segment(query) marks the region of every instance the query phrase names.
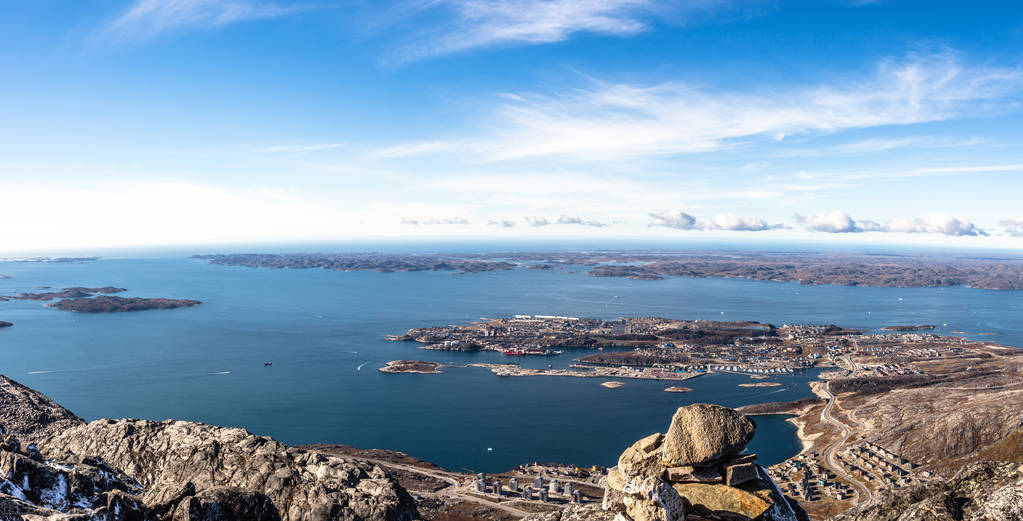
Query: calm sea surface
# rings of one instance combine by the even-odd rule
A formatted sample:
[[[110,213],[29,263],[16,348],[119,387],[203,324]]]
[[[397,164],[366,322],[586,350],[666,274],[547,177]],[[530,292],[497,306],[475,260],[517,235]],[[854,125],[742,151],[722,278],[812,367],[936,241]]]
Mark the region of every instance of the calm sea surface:
[[[613,465],[623,449],[641,436],[666,429],[675,407],[698,401],[731,406],[812,396],[806,384],[813,374],[778,377],[781,388],[746,389],[736,386],[749,378],[731,375],[711,375],[687,381],[691,394],[666,393],[666,382],[630,381],[619,390],[600,387],[602,380],[564,377],[499,378],[482,369],[449,368],[441,375],[389,375],[376,371],[388,360],[409,358],[457,363],[510,361],[497,353],[453,353],[419,350],[414,343],[387,342],[382,336],[416,327],[451,324],[514,314],[552,314],[606,318],[653,315],[677,318],[746,319],[776,323],[832,323],[864,329],[896,324],[935,323],[939,332],[963,331],[976,338],[1023,347],[1023,293],[950,288],[913,289],[818,286],[737,280],[676,278],[654,281],[588,277],[584,270],[520,270],[479,274],[339,272],[319,270],[274,270],[216,266],[186,258],[134,258],[70,264],[0,263],[0,273],[15,277],[0,281],[0,294],[36,290],[36,286],[120,286],[130,289],[125,295],[200,299],[206,303],[195,308],[118,314],[71,314],[26,301],[0,302],[0,318],[16,325],[0,332],[0,372],[43,392],[86,419],[106,417],[175,418],[240,427],[293,444],[323,442],[399,450],[456,470],[500,471],[531,460]],[[767,465],[799,452],[793,427],[778,416],[757,417],[759,428],[751,447]],[[531,365],[567,366],[582,350],[558,357],[515,359]]]

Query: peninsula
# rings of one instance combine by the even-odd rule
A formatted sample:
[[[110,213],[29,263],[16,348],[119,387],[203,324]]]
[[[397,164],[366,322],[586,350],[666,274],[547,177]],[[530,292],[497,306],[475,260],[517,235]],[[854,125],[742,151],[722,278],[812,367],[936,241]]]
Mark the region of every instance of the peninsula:
[[[449,271],[463,273],[525,269],[545,271],[586,267],[589,275],[601,277],[623,277],[641,280],[658,280],[668,277],[706,278],[711,277],[855,286],[902,287],[932,287],[965,286],[984,289],[1010,290],[1023,289],[1023,257],[1007,255],[997,257],[900,255],[890,254],[851,254],[792,252],[622,250],[618,251],[568,252],[514,252],[446,254],[321,253],[289,254],[227,254],[195,255],[194,258],[221,265],[257,268],[324,269],[339,271]]]

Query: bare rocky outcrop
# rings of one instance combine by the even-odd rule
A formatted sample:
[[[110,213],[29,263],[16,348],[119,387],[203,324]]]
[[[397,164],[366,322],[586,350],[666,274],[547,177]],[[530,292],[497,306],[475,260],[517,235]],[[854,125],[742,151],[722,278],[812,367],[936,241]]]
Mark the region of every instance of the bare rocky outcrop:
[[[834,517],[834,521],[1023,521],[1023,464],[1007,462],[979,462],[967,466],[949,480],[941,480],[918,486],[886,491],[874,501]]]
[[[404,520],[416,517],[416,506],[408,493],[378,467],[349,461],[289,447],[268,437],[254,435],[242,429],[211,426],[199,423],[169,420],[164,422],[124,419],[96,421],[70,429],[39,444],[49,458],[66,459],[88,454],[99,457],[139,480],[154,505],[180,494],[179,488],[189,482],[201,493],[186,500],[197,513],[204,511],[202,496],[219,487],[230,487],[264,495],[275,505],[282,519],[294,521],[343,520]]]
[[[31,519],[118,521],[326,521],[403,521],[419,518],[414,501],[404,489],[377,466],[289,447],[268,437],[254,435],[244,430],[181,421],[99,420],[87,424],[42,394],[0,375],[0,424],[8,428],[0,431],[0,518],[4,521]]]
[[[140,483],[100,459],[88,458],[72,461],[45,460],[35,445],[24,445],[17,437],[4,433],[0,438],[0,517],[6,521],[30,515],[52,518],[73,514],[84,519],[103,519],[109,521],[150,521],[153,515],[137,496],[143,491]]]
[[[7,433],[15,435],[24,440],[31,440],[48,437],[54,434],[84,423],[80,418],[42,394],[0,374],[0,421]]]

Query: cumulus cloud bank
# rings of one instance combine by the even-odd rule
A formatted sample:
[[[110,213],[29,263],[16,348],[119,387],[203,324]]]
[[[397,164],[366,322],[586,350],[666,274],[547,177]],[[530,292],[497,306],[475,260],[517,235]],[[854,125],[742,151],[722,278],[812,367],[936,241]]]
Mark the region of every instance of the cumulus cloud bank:
[[[693,216],[679,210],[668,210],[662,212],[649,214],[652,220],[647,226],[662,226],[682,230],[689,230],[697,227],[697,221]]]
[[[794,219],[796,222],[805,226],[807,230],[828,233],[854,233],[864,231],[850,215],[840,211],[836,210],[829,213],[825,213],[809,215],[795,214]]]
[[[401,221],[401,225],[411,225],[413,226],[421,224],[426,225],[468,225],[469,221],[465,219],[457,217],[447,218],[433,218],[422,221],[409,217],[404,217]]]
[[[756,218],[747,218],[738,216],[733,213],[717,213],[713,217],[702,224],[702,228],[709,230],[748,231],[761,231],[779,227],[781,225],[769,225],[764,219]]]
[[[576,224],[593,227],[604,227],[608,225],[597,221],[593,221],[583,220],[581,217],[562,214],[557,221],[557,224]]]
[[[930,213],[917,217],[898,217],[888,222],[887,231],[909,233],[936,233],[951,236],[968,236],[987,235],[984,231],[978,228],[970,221],[962,217],[957,217],[944,213]]]
[[[1000,221],[999,224],[1004,227],[1005,233],[1013,237],[1023,237],[1023,218],[1016,218],[1014,219],[1008,219]]]
[[[849,214],[836,210],[831,212],[811,215],[805,215],[795,214],[794,219],[808,230],[829,233],[891,232],[902,233],[922,233],[943,234],[949,236],[969,236],[986,235],[986,233],[964,217],[957,217],[944,213],[930,213],[915,217],[897,217],[884,224],[869,220],[856,221]]]
[[[551,224],[545,217],[539,216],[528,216],[523,218],[529,226],[535,227],[546,226]]]
[[[490,226],[495,226],[499,227],[508,228],[512,227],[516,224],[511,220],[497,219],[493,219],[486,223]]]

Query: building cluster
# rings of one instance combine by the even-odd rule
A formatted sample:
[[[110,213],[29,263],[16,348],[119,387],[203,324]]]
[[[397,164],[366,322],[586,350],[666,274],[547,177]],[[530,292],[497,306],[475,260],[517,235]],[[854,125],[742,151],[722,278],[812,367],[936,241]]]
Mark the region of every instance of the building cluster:
[[[912,471],[918,466],[908,460],[870,442],[865,442],[848,448],[841,454],[836,455],[836,459],[854,475],[885,488],[896,488],[916,483],[923,479],[924,475],[916,476]]]
[[[887,377],[903,375],[911,375],[924,374],[920,370],[904,364],[896,363],[886,363],[884,364],[877,364],[861,365],[859,369],[854,376],[861,377]]]
[[[472,477],[469,488],[480,494],[491,495],[499,497],[517,498],[526,501],[534,501],[581,504],[591,499],[577,489],[571,481],[554,478],[545,479],[542,475],[531,478],[510,477],[506,486],[500,479],[488,480],[485,474],[480,473]]]
[[[801,454],[769,469],[769,473],[784,494],[807,502],[817,501],[827,497],[837,500],[844,500],[853,497],[853,490],[850,485],[837,481],[833,473],[822,465],[818,453]]]

